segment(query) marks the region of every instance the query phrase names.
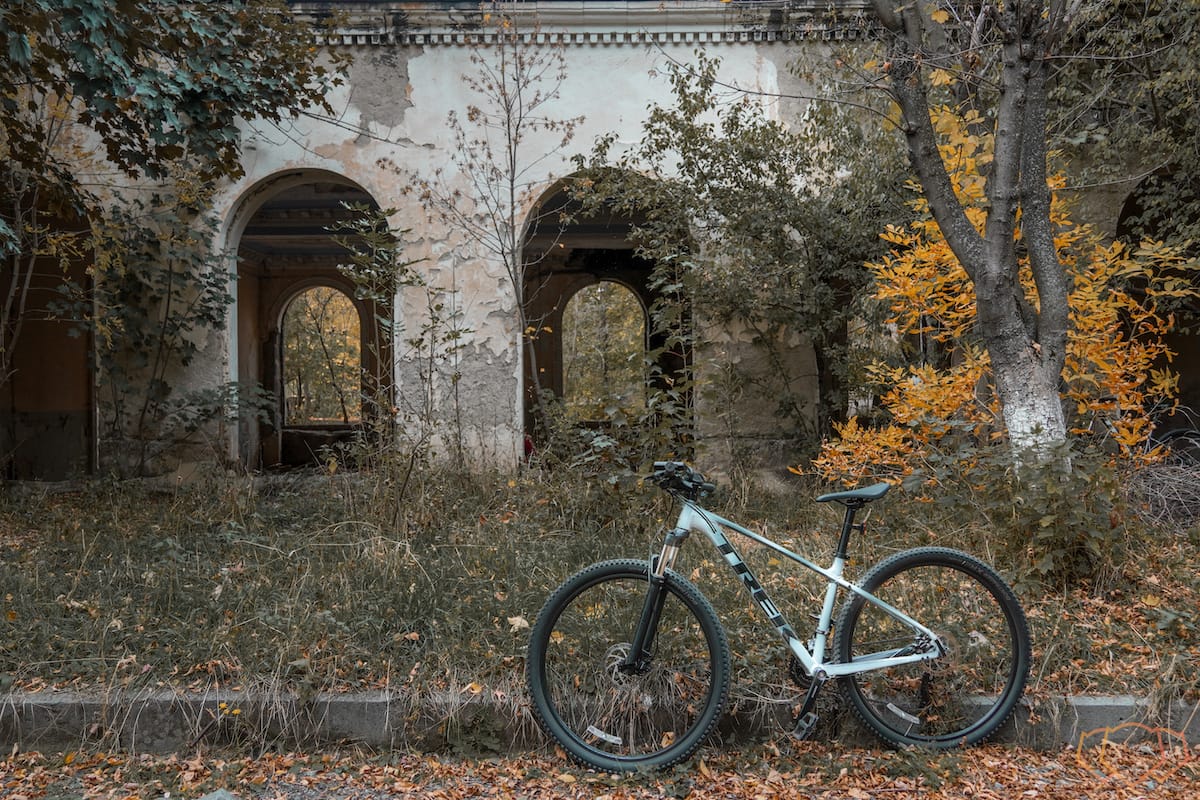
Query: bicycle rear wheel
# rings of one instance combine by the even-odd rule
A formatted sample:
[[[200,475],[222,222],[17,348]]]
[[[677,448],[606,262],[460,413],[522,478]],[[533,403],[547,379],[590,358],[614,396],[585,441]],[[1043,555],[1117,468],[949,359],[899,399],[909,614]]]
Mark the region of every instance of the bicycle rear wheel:
[[[544,730],[581,763],[610,772],[666,767],[691,755],[718,721],[728,693],[729,653],[725,634],[710,603],[689,581],[668,571],[662,613],[655,638],[651,663],[632,674],[621,668],[641,615],[649,584],[648,563],[632,560],[602,562],[582,570],[559,587],[548,600],[532,630],[527,657],[527,679],[535,713]]]
[[[880,563],[863,577],[862,588],[936,632],[947,652],[936,659],[841,678],[844,692],[860,718],[882,739],[896,745],[914,745],[940,749],[983,742],[1010,717],[1025,686],[1031,662],[1031,645],[1025,616],[1014,593],[990,567],[965,553],[943,548],[920,548],[896,554]],[[912,630],[856,594],[848,600],[837,622],[837,652],[842,663],[916,644]]]

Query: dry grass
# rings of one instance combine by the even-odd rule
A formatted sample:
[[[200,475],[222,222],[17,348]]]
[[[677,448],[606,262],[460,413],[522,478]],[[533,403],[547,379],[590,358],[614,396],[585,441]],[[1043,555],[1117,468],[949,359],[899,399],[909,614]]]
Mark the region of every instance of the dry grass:
[[[92,690],[240,689],[261,695],[267,718],[271,694],[285,690],[306,698],[322,692],[383,688],[470,698],[484,691],[507,700],[519,718],[526,631],[551,589],[578,568],[602,558],[647,555],[673,508],[654,490],[617,492],[600,480],[562,477],[533,470],[514,475],[462,475],[423,467],[403,481],[385,471],[332,475],[309,473],[259,479],[214,473],[198,483],[167,492],[139,483],[98,483],[59,492],[12,486],[0,496],[0,688],[86,687]],[[1200,587],[1194,567],[1200,550],[1198,530],[1151,518],[1127,526],[1123,551],[1137,556],[1116,562],[1103,585],[1080,585],[1064,591],[1023,589],[1038,656],[1031,692],[1034,697],[1085,692],[1196,697],[1200,665]],[[729,633],[734,654],[736,694],[744,706],[790,705],[798,696],[786,677],[786,654],[715,554],[697,540],[685,550],[682,567],[713,600]],[[743,486],[719,496],[714,506],[825,562],[832,547],[838,518],[835,510],[809,502],[817,487],[801,485],[795,491],[761,495]],[[1005,550],[983,528],[930,523],[899,495],[878,507],[851,567],[857,574],[889,552],[922,543],[965,548],[1005,568]],[[821,587],[760,548],[745,545],[743,554],[797,629],[805,630]]]

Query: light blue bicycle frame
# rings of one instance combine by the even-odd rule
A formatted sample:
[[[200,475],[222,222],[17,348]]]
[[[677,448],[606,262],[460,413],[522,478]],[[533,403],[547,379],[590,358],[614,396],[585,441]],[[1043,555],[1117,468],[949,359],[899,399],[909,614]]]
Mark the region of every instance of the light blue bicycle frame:
[[[844,578],[845,556],[836,555],[830,568],[826,569],[769,539],[718,515],[685,498],[679,498],[682,506],[675,529],[669,534],[660,554],[652,564],[654,576],[661,578],[672,567],[681,543],[692,532],[703,533],[718,550],[808,674],[821,679],[856,674],[934,659],[943,652],[938,636],[923,624]],[[737,532],[824,577],[828,582],[811,650],[802,642],[724,533],[725,529]],[[826,661],[826,650],[838,587],[860,596],[929,641],[929,646],[915,653],[908,647],[864,655],[856,655],[850,664]]]

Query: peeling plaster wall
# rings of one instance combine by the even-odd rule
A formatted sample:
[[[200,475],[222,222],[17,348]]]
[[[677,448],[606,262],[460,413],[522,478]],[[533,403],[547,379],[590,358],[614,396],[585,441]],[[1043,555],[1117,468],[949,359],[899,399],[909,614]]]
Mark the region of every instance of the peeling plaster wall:
[[[361,48],[350,71],[349,82],[353,89],[354,105],[360,114],[358,125],[363,128],[374,126],[384,130],[395,128],[401,124],[406,110],[413,105],[410,98],[411,86],[408,71],[409,54],[400,48]]]
[[[186,370],[171,373],[172,385],[182,392],[256,380],[269,356],[254,337],[264,323],[261,308],[274,288],[238,275],[237,254],[243,231],[261,205],[306,183],[331,180],[360,188],[382,208],[394,210],[393,225],[408,229],[405,252],[440,299],[460,315],[455,324],[468,332],[455,359],[436,365],[437,378],[429,380],[429,364],[411,344],[428,317],[429,293],[413,287],[398,293],[393,307],[396,405],[409,435],[424,436],[421,419],[432,412],[442,423],[434,443],[445,452],[453,445],[446,432],[462,441],[472,462],[515,463],[524,452],[522,365],[516,293],[503,265],[461,230],[429,217],[409,189],[412,175],[430,177],[441,171],[448,183],[473,197],[470,176],[456,173],[447,116],[476,101],[461,79],[471,69],[468,37],[483,30],[477,4],[366,2],[339,4],[349,17],[342,34],[329,46],[350,49],[356,59],[346,82],[329,97],[337,117],[325,121],[306,114],[282,125],[246,124],[243,139],[244,177],[219,193],[213,211],[224,225],[218,246],[225,250],[235,302],[224,330],[204,332],[202,352]],[[816,6],[783,2],[732,4],[711,0],[654,3],[617,0],[542,3],[529,1],[515,6],[543,24],[536,38],[563,46],[567,76],[548,115],[562,119],[584,117],[569,148],[543,159],[556,145],[557,134],[534,136],[523,145],[532,162],[523,213],[571,170],[570,155],[589,151],[595,136],[615,132],[614,158],[639,141],[648,105],[670,102],[670,84],[660,71],[668,61],[690,62],[699,47],[722,60],[721,80],[733,86],[783,97],[767,103],[768,113],[786,122],[800,118],[813,91],[788,65],[802,51],[818,59],[833,52],[822,38],[842,34],[822,30]],[[89,364],[88,343],[64,342],[62,331],[32,327],[19,363],[24,372],[0,412],[11,423],[0,446],[28,462],[21,475],[56,478],[87,472],[111,459],[96,423],[97,397],[110,388]],[[702,301],[695,311],[698,347],[694,361],[701,385],[715,391],[696,395],[701,458],[727,462],[745,456],[786,463],[772,397],[746,394],[726,380],[733,370],[759,376],[771,369],[741,327],[706,325]],[[786,372],[802,402],[816,403],[817,378],[812,349],[801,330],[785,333]],[[214,456],[210,442],[224,436],[224,455],[251,465],[261,443],[255,426],[244,423],[215,431],[196,450],[171,454],[176,461]],[[1083,197],[1082,214],[1111,235],[1131,186]],[[326,14],[328,3],[312,3],[311,13]]]
[[[454,416],[481,458],[513,463],[523,452],[522,362],[515,291],[503,264],[464,233],[429,217],[408,189],[411,173],[429,177],[440,171],[445,181],[470,197],[473,191],[469,177],[456,173],[447,118],[452,111],[465,120],[465,107],[478,101],[461,79],[471,68],[467,46],[428,41],[423,44],[389,43],[351,46],[355,59],[348,82],[330,98],[339,118],[331,123],[303,117],[281,130],[247,129],[244,178],[225,192],[217,211],[226,222],[227,249],[236,249],[239,232],[257,205],[255,189],[283,174],[334,174],[361,186],[381,207],[395,209],[393,224],[409,230],[405,258],[421,260],[417,267],[430,286],[445,291],[460,315],[457,324],[468,331],[454,366],[458,381],[433,381],[433,404],[443,416]],[[533,166],[527,176],[526,214],[540,195],[571,170],[569,156],[589,150],[597,135],[616,132],[615,157],[639,140],[648,105],[670,102],[670,83],[659,73],[667,60],[694,61],[698,41],[682,34],[658,36],[656,40],[597,45],[590,40],[565,44],[566,77],[547,116],[563,119],[584,116],[568,149],[554,154],[558,133],[537,134],[522,146]],[[753,91],[802,93],[786,67],[799,44],[712,39],[702,46],[722,60],[721,77],[727,82]],[[429,399],[418,390],[426,384],[428,366],[409,344],[428,315],[425,291],[409,288],[397,296],[395,345],[401,414],[419,412]],[[747,333],[700,331],[700,340],[719,343],[719,351],[696,353],[699,376],[733,361],[743,365],[754,356]],[[757,440],[770,436],[773,423],[766,399],[760,411],[739,420],[737,435]],[[793,347],[798,375],[813,373],[811,349],[797,331]],[[800,101],[784,100],[771,108],[772,113],[792,118],[804,107]],[[226,352],[235,352],[233,325],[222,342]],[[231,355],[225,368],[231,379],[239,377]],[[727,444],[728,425],[717,437]],[[647,6],[643,4],[605,3],[609,6]]]

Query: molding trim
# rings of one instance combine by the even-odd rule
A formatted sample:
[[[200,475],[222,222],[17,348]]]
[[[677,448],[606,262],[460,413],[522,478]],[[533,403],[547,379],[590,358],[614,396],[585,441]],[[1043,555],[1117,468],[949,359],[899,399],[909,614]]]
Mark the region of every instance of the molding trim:
[[[845,41],[871,37],[877,28],[864,0],[835,0],[836,17],[828,5],[814,0],[703,0],[660,2],[629,0],[529,0],[503,4],[515,18],[525,44],[598,47],[656,45],[762,44],[801,41]],[[436,46],[465,47],[494,44],[499,36],[484,19],[484,4],[476,2],[372,2],[365,0],[315,2],[299,0],[288,3],[296,14],[315,20],[342,15],[336,33],[326,36],[326,44],[333,46]]]

